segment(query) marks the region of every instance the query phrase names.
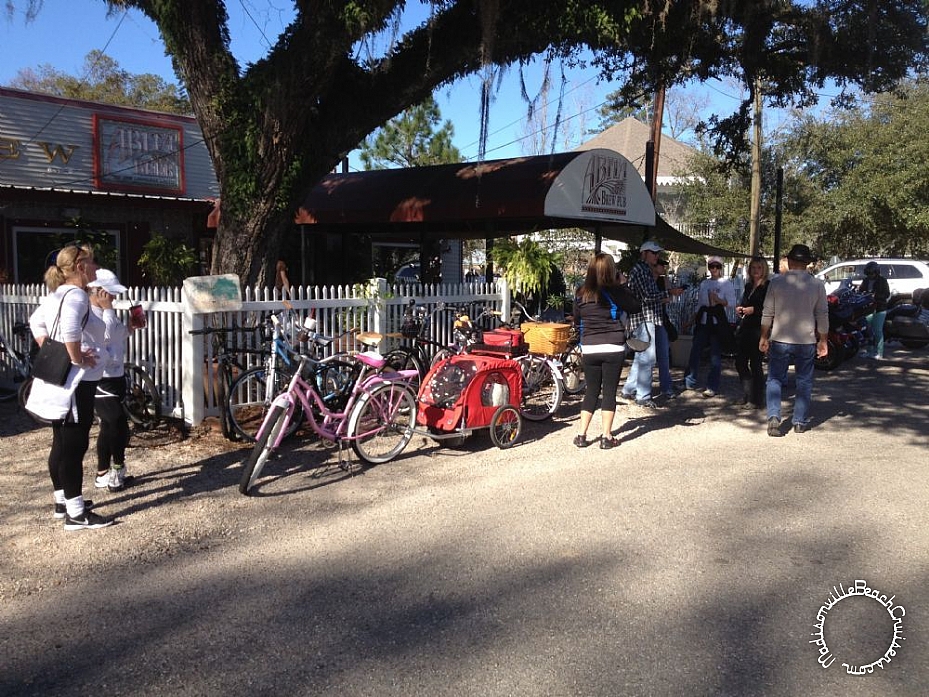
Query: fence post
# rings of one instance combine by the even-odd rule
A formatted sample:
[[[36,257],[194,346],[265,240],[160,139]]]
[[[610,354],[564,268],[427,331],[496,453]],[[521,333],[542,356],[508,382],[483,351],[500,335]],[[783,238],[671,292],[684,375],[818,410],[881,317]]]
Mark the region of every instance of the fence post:
[[[501,319],[506,322],[510,322],[512,308],[511,299],[508,284],[505,278],[501,277],[498,282],[497,286],[501,296]]]
[[[374,287],[374,291],[371,306],[372,315],[371,316],[371,331],[378,333],[386,333],[389,326],[386,300],[388,291],[388,286],[385,278],[377,277],[372,280]]]
[[[204,325],[203,315],[194,313],[185,290],[183,288],[181,293],[182,313],[181,343],[182,349],[181,363],[182,373],[182,386],[181,391],[185,417],[191,425],[196,426],[202,422],[205,414],[204,395],[204,366],[203,337],[199,335],[190,335],[192,329],[202,329]]]

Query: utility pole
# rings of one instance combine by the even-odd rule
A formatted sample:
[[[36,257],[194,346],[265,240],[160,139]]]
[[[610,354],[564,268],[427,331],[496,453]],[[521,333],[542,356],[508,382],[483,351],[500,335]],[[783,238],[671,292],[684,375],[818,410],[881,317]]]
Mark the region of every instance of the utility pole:
[[[760,77],[756,77],[754,84],[754,111],[753,126],[754,136],[752,146],[752,159],[750,203],[750,252],[752,256],[758,256],[760,245],[761,177],[762,135],[762,85]]]
[[[663,117],[663,113],[665,97],[665,89],[663,85],[659,85],[655,97],[654,110],[651,127],[651,140],[652,146],[651,167],[649,173],[647,165],[647,174],[650,174],[646,183],[653,202],[657,202],[657,175],[659,167],[660,145]]]

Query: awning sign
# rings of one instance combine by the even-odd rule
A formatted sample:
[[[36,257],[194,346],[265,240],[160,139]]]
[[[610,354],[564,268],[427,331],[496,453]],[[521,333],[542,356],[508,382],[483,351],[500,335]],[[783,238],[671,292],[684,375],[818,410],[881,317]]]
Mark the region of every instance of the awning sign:
[[[626,158],[612,150],[595,149],[581,153],[564,167],[551,186],[545,199],[544,212],[546,216],[561,218],[577,218],[617,223],[631,223],[649,226],[655,225],[655,209],[645,184],[633,165]]]

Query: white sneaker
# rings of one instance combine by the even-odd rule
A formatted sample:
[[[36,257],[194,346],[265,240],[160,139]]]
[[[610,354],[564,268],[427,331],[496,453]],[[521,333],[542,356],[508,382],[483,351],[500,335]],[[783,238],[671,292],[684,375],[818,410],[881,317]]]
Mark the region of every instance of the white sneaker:
[[[123,490],[125,487],[126,467],[124,466],[120,468],[113,468],[109,469],[107,486],[110,492],[117,492]]]
[[[96,476],[94,484],[95,488],[106,488],[109,483],[110,472],[104,473],[106,474]]]

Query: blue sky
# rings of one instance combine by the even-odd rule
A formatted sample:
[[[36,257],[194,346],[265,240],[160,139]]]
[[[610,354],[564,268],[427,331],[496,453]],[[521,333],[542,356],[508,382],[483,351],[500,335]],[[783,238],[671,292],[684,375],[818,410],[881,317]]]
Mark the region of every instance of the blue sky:
[[[35,21],[26,24],[21,12],[10,21],[0,18],[0,84],[7,85],[20,69],[37,67],[46,64],[73,75],[81,75],[85,54],[94,49],[103,50],[130,73],[155,73],[172,82],[176,80],[155,26],[137,11],[121,12],[108,18],[103,0],[45,0],[44,6]],[[275,0],[231,0],[228,4],[233,52],[242,63],[255,60],[263,54],[288,20],[286,11],[273,9]],[[520,94],[518,68],[509,68],[491,106],[487,159],[519,156],[531,152],[524,141],[526,105]],[[599,121],[596,108],[614,87],[598,82],[594,70],[567,70],[562,117],[569,125],[569,137],[559,139],[556,150],[565,150],[581,141],[583,131],[593,129]],[[454,142],[466,159],[474,160],[478,155],[480,78],[474,75],[438,90],[435,95],[444,119],[451,119],[455,129]],[[692,89],[706,95],[716,109],[732,110],[736,104],[732,89],[705,86]],[[532,98],[542,85],[542,64],[538,63],[524,70],[527,91]],[[555,66],[552,72],[554,84],[550,100],[556,100],[561,81],[560,68]],[[548,123],[554,120],[555,106],[552,102]],[[547,136],[547,150],[551,148],[551,136]],[[290,3],[280,2],[281,7],[290,8]],[[357,168],[357,159],[352,157],[352,166]]]

